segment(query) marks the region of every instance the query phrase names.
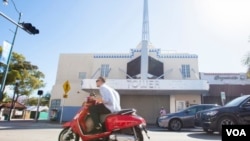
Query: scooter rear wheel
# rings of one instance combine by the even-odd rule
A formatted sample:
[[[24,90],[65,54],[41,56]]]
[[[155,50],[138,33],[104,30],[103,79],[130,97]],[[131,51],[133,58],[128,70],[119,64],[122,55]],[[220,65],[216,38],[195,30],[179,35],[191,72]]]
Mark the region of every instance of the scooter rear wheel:
[[[136,135],[138,139],[138,141],[143,141],[143,139],[144,141],[142,132],[141,128],[137,127],[135,127]]]
[[[64,128],[60,133],[59,136],[58,141],[79,141],[79,135],[76,134],[69,130],[71,129],[68,127]]]
[[[138,139],[138,141],[143,141],[144,140],[143,136],[142,131],[139,127],[134,127],[136,134],[136,135]]]

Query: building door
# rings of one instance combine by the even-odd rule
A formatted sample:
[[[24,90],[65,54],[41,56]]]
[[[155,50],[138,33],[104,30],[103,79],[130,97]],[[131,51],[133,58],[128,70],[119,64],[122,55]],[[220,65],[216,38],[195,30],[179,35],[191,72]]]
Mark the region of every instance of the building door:
[[[186,101],[176,101],[176,112],[183,110],[186,108]]]
[[[170,100],[169,95],[121,95],[121,105],[122,109],[129,109],[133,108],[137,110],[137,114],[141,116],[145,119],[148,124],[155,124],[157,118],[158,118],[160,110],[162,106],[166,109],[167,112],[169,112],[170,108]]]

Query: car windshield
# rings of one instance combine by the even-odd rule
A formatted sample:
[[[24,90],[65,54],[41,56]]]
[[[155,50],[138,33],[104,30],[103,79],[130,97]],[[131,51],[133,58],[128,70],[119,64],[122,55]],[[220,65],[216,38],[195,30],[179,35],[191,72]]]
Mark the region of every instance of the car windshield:
[[[192,106],[186,108],[179,111],[177,112],[184,112],[189,110],[193,108],[194,107],[196,107],[196,105]]]
[[[245,96],[241,96],[241,97],[236,98],[224,105],[224,107],[228,107],[237,106],[242,103],[245,99],[246,97]]]
[[[191,106],[185,109],[180,111],[180,112],[184,112],[188,111],[190,113],[195,113],[201,110],[204,110],[212,107],[214,106],[197,105],[192,105],[194,106]]]

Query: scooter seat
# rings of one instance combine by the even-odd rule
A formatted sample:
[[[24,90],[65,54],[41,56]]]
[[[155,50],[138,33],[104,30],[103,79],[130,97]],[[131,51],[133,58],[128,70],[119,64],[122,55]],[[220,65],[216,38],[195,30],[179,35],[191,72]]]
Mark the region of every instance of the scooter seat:
[[[115,113],[116,114],[123,115],[130,114],[136,112],[136,109],[122,109],[122,110]]]
[[[136,110],[134,109],[123,109],[120,111],[108,114],[104,114],[100,115],[100,119],[102,123],[104,122],[107,116],[112,115],[123,115],[130,114],[134,112],[136,112]]]

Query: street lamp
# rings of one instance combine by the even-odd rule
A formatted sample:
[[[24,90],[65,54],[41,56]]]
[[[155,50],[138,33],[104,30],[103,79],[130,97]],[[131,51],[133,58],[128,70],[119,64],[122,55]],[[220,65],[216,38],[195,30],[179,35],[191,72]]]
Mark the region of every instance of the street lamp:
[[[3,96],[5,83],[7,75],[9,69],[10,59],[11,61],[12,52],[16,36],[18,30],[18,26],[17,25],[14,33],[14,35],[13,40],[11,45],[9,55],[6,63],[7,65],[5,70],[4,71],[4,72],[1,83],[0,96],[0,100],[2,100]],[[21,19],[22,13],[18,11],[15,4],[13,0],[11,0],[15,8],[15,9],[19,16],[18,20],[18,24],[19,23]],[[8,0],[3,0],[3,2],[6,6],[8,4]]]
[[[20,23],[21,18],[22,14],[17,8],[13,0],[10,1],[13,3],[15,9],[19,16],[18,21],[17,23],[5,15],[0,11],[0,16],[1,16],[8,20],[14,24],[16,25],[16,29],[15,30],[13,39],[9,53],[9,54],[6,64],[7,65],[2,78],[0,90],[0,101],[2,101],[3,97],[3,95],[5,84],[6,79],[9,68],[10,60],[11,60],[12,52],[15,40],[17,33],[19,27],[24,30],[30,34],[39,34],[39,30],[34,27],[31,23],[23,23],[25,22]],[[6,5],[8,5],[8,0],[3,0],[3,3]]]
[[[16,6],[14,1],[12,0],[10,1],[13,3],[14,7],[18,14],[19,13],[22,13],[20,12],[19,11]],[[3,0],[3,4],[6,5],[8,5],[8,0]]]
[[[3,4],[6,5],[8,5],[8,0],[3,0]]]

